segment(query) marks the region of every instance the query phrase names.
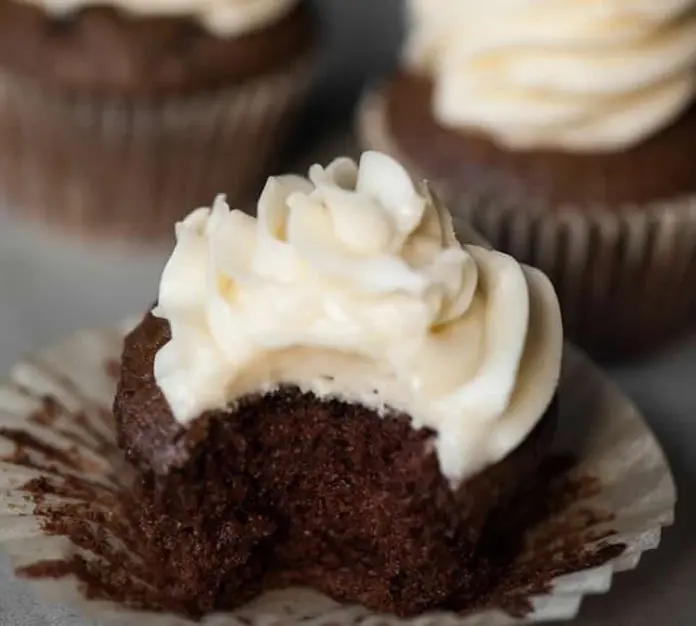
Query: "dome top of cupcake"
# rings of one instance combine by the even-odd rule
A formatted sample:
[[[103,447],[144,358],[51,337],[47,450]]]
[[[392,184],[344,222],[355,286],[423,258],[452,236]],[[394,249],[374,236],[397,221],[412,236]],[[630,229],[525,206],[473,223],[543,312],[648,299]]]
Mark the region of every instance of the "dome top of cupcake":
[[[105,0],[21,0],[41,7],[50,14],[63,15],[85,8],[110,6],[128,14],[143,16],[156,16],[160,17],[179,16],[190,17],[211,33],[228,37],[240,35],[260,29],[284,17],[292,8],[298,4],[299,0]]]
[[[534,0],[459,0],[410,0],[410,37],[405,51],[408,65],[431,76],[435,84],[434,111],[440,122],[448,126],[479,129],[511,148],[558,148],[573,151],[619,150],[637,143],[668,125],[692,102],[696,89],[696,2],[692,0],[605,0],[588,2],[581,0],[554,0],[545,3]]]
[[[222,196],[210,208],[197,209],[177,226],[177,244],[162,276],[156,315],[168,320],[173,339],[156,354],[155,376],[177,420],[186,423],[212,408],[221,408],[248,394],[269,392],[287,384],[317,395],[362,404],[382,413],[394,411],[410,415],[415,428],[427,427],[436,432],[435,447],[443,474],[455,482],[503,458],[526,437],[550,403],[557,385],[562,347],[562,329],[557,299],[551,284],[540,272],[520,265],[510,257],[478,246],[462,246],[455,237],[450,216],[425,185],[420,189],[398,163],[379,153],[365,153],[359,165],[346,158],[311,168],[308,178],[289,176],[270,178],[259,200],[257,218],[229,209]]]

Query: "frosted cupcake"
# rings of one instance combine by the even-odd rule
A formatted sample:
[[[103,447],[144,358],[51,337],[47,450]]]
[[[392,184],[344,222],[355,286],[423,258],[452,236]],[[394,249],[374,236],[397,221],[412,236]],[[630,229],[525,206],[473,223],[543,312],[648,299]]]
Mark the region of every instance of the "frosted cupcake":
[[[265,589],[296,585],[311,587],[347,604],[360,603],[377,612],[411,616],[473,598],[499,573],[488,561],[490,547],[522,532],[514,512],[534,485],[555,431],[563,336],[559,306],[551,283],[541,272],[524,266],[503,253],[456,241],[450,216],[428,192],[417,188],[401,165],[381,154],[365,153],[359,166],[347,158],[311,168],[309,179],[292,176],[270,179],[258,203],[258,219],[230,209],[221,197],[212,208],[197,209],[177,226],[177,244],[162,275],[157,306],[125,340],[120,382],[114,409],[120,444],[140,475],[143,501],[141,525],[148,546],[161,552],[148,562],[163,563],[154,584],[195,614],[231,609]]]
[[[577,2],[457,2],[411,0],[409,7],[410,32],[401,69],[383,90],[367,99],[360,121],[365,142],[397,154],[421,175],[431,178],[459,212],[466,213],[496,246],[546,271],[557,287],[569,336],[598,355],[614,357],[645,350],[676,334],[689,323],[696,292],[696,175],[689,152],[696,138],[696,4],[693,0]]]
[[[171,221],[181,218],[189,208],[224,190],[240,204],[252,193],[262,177],[309,82],[311,58],[316,48],[316,21],[306,5],[296,0],[241,0],[149,2],[114,0],[105,3],[88,0],[0,0],[0,190],[11,209],[69,230],[141,238],[169,235]]]

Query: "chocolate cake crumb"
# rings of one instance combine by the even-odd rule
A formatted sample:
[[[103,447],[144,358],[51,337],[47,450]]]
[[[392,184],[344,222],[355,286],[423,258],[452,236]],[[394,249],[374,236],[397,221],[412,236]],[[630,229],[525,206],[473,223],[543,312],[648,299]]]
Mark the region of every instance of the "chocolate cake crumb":
[[[29,449],[37,452],[44,457],[52,460],[71,469],[76,469],[80,468],[80,461],[75,449],[64,451],[43,442],[23,430],[0,427],[0,436],[1,436],[16,443],[15,455],[12,460],[17,464],[27,464],[27,461],[19,461],[20,458],[27,459]],[[44,466],[36,465],[39,469]]]
[[[45,426],[50,426],[55,422],[58,416],[58,402],[51,396],[44,396],[41,400],[41,407],[29,417],[29,421],[38,425]]]
[[[57,579],[69,576],[74,575],[74,569],[73,565],[70,561],[62,560],[46,560],[18,569],[16,573],[23,578],[34,579]]]
[[[601,484],[597,479],[586,476],[578,477],[573,474],[575,461],[568,454],[549,457],[542,465],[537,482],[532,492],[524,495],[512,510],[515,514],[509,516],[482,541],[483,561],[497,572],[492,586],[473,598],[454,598],[448,608],[465,613],[489,609],[502,610],[515,617],[522,618],[532,610],[530,597],[550,592],[552,581],[558,576],[598,566],[620,555],[626,547],[621,544],[601,543],[613,533],[607,526],[611,521],[611,515],[597,509],[577,508],[574,503],[601,493]]]
[[[5,461],[36,470],[43,475],[28,481],[21,490],[31,498],[44,533],[68,538],[81,552],[62,559],[50,559],[17,569],[17,574],[29,579],[75,577],[86,598],[111,601],[131,609],[173,613],[197,619],[212,611],[233,609],[267,590],[300,585],[311,586],[340,600],[357,595],[366,606],[387,606],[392,612],[413,615],[430,610],[445,610],[463,614],[495,608],[517,617],[530,612],[532,596],[549,591],[554,577],[602,564],[620,554],[625,547],[609,543],[611,518],[605,512],[577,506],[602,491],[597,479],[578,476],[571,457],[546,457],[555,416],[552,410],[505,465],[496,466],[465,493],[451,492],[440,475],[433,453],[428,454],[430,433],[412,429],[407,419],[394,416],[378,420],[359,408],[312,401],[294,389],[253,400],[235,416],[200,420],[192,441],[205,442],[207,447],[187,449],[188,462],[163,477],[125,464],[117,445],[114,416],[96,406],[89,414],[71,411],[54,398],[45,398],[31,422],[55,429],[59,419],[79,433],[74,449],[58,449],[19,429],[2,429],[0,435],[16,447]],[[413,581],[396,589],[383,586],[386,579],[377,566],[372,545],[415,571]],[[451,537],[452,552],[427,537],[445,537],[456,506],[471,506],[466,522],[485,516],[472,540],[456,534]],[[274,471],[273,476],[294,499],[283,504],[302,525],[294,526],[278,514],[278,494],[255,480],[262,471]],[[349,543],[321,531],[323,519],[337,519],[331,530],[349,533],[373,528],[378,544],[365,543],[361,554],[357,532]],[[314,467],[306,466],[306,457],[273,458],[272,451],[281,445],[311,448]],[[388,552],[408,542],[440,551],[419,569],[411,550]],[[212,481],[232,464],[257,458],[236,474],[224,475],[220,487]],[[98,468],[80,452],[85,446],[113,463]],[[352,411],[338,437],[326,431],[337,415],[345,416]],[[300,492],[320,480],[321,498]],[[369,473],[365,482],[349,468],[360,466]],[[523,473],[527,478],[505,487],[510,475]],[[356,496],[373,508],[354,511]],[[445,577],[456,574],[462,577],[457,586]],[[379,464],[389,459],[391,475]],[[103,430],[91,420],[103,418]],[[456,558],[467,564],[460,572]]]
[[[601,492],[601,485],[595,478],[574,476],[572,459],[568,457],[552,457],[543,463],[535,488],[521,497],[526,505],[515,508],[517,516],[508,515],[492,526],[480,544],[481,586],[473,585],[474,593],[463,596],[454,595],[437,608],[465,614],[488,609],[498,609],[520,618],[532,611],[530,597],[549,591],[553,579],[561,575],[597,566],[618,556],[625,546],[599,542],[594,530],[598,522],[607,522],[611,517],[599,510],[576,509],[575,502]],[[105,486],[70,476],[62,476],[58,484],[46,478],[34,479],[23,487],[33,499],[45,533],[64,536],[95,557],[88,559],[78,555],[35,563],[17,570],[19,576],[30,579],[76,577],[85,598],[112,601],[130,609],[175,613],[194,619],[204,617],[198,608],[171,596],[166,588],[155,583],[162,578],[164,565],[143,538],[138,511],[143,504],[127,484],[122,490],[111,491]],[[45,502],[45,495],[56,495],[81,501],[78,505],[72,504],[50,505]],[[239,601],[248,600],[263,590],[257,582],[240,591]]]
[[[316,45],[317,18],[308,3],[301,3],[286,15],[261,29],[230,37],[221,37],[209,31],[189,16],[136,15],[118,11],[116,6],[97,5],[77,7],[67,15],[60,17],[38,5],[12,0],[0,0],[0,63],[4,71],[15,77],[68,94],[77,93],[92,97],[99,95],[146,103],[160,101],[171,95],[204,94],[283,69]]]
[[[111,380],[116,382],[119,380],[120,376],[121,363],[119,359],[112,358],[107,360],[104,366],[106,374]]]

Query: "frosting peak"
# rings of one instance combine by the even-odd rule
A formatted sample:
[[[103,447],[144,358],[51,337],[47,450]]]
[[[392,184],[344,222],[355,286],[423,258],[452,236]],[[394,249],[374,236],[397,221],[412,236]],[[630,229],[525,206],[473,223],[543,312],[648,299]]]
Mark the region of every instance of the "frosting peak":
[[[491,0],[482,3],[477,0],[410,0],[411,35],[406,52],[409,65],[432,76],[435,83],[434,114],[444,125],[482,129],[502,144],[514,148],[556,148],[578,151],[618,150],[636,144],[670,123],[693,99],[696,92],[696,0]]]
[[[558,302],[549,281],[538,271],[522,266],[504,254],[456,242],[451,218],[425,185],[417,189],[402,166],[383,154],[367,152],[358,165],[348,159],[337,159],[327,167],[313,166],[307,179],[295,175],[270,178],[260,198],[257,218],[230,209],[220,196],[211,209],[197,209],[177,226],[177,245],[162,275],[156,314],[169,320],[173,339],[156,355],[155,376],[177,419],[186,423],[211,408],[221,408],[250,393],[273,391],[285,383],[324,397],[360,403],[379,411],[393,410],[410,414],[415,428],[428,427],[436,432],[435,446],[443,474],[455,483],[505,456],[521,442],[538,421],[555,393],[560,367],[562,334]]]

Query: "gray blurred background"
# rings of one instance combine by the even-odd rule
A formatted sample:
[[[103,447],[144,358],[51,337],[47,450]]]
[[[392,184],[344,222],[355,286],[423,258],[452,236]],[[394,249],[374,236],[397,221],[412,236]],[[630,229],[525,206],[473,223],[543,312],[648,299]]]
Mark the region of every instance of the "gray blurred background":
[[[135,312],[143,311],[155,297],[158,277],[168,251],[109,247],[53,237],[38,229],[18,224],[0,213],[0,370],[4,375],[21,356],[81,328],[109,324]],[[668,532],[659,551],[647,556],[637,572],[621,575],[610,594],[586,602],[576,625],[693,626],[696,622],[696,451],[696,337],[685,340],[647,361],[612,369],[609,373],[642,409],[657,432],[673,464],[681,495],[676,527]],[[328,55],[309,106],[296,135],[293,152],[287,159],[294,169],[316,159],[329,159],[350,144],[344,133],[350,128],[353,106],[364,85],[387,73],[395,62],[403,29],[400,0],[318,0],[315,4],[325,20]],[[35,602],[25,585],[13,580],[5,559],[0,557],[0,626],[85,626],[91,624],[68,611]]]

